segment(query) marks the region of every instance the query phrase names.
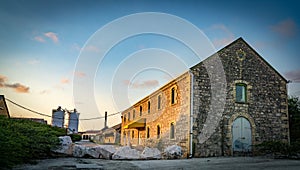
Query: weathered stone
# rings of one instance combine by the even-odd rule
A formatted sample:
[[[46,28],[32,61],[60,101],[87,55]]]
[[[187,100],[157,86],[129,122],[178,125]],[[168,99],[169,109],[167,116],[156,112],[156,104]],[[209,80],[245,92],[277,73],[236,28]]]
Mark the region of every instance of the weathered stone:
[[[60,141],[60,145],[55,149],[52,150],[53,152],[67,155],[72,155],[73,144],[71,139],[70,136],[62,136],[58,137]]]
[[[163,155],[163,157],[166,159],[178,159],[182,157],[182,151],[181,147],[176,145],[173,145],[168,147],[164,150]]]
[[[141,152],[141,157],[145,159],[160,159],[162,158],[161,153],[157,148],[153,148],[145,147],[142,153]]]
[[[140,153],[140,152],[135,149],[133,149],[128,146],[123,146],[125,147],[121,147],[112,155],[112,159],[122,159],[120,160],[129,159],[139,159],[141,158]]]
[[[101,145],[99,146],[98,146],[96,150],[97,150],[97,151],[100,155],[99,154],[99,158],[110,159],[112,159],[112,155],[116,152],[116,150],[115,146],[109,145]]]
[[[87,149],[85,145],[79,145],[75,144],[73,148],[73,156],[76,157],[85,157],[83,156],[87,155],[87,150],[86,152]]]

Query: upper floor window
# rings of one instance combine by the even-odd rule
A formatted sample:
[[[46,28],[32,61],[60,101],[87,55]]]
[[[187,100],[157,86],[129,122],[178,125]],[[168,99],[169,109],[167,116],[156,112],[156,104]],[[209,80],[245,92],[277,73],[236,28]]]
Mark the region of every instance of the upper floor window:
[[[175,104],[176,90],[174,86],[171,90],[171,104]]]
[[[158,98],[158,103],[157,104],[158,110],[161,109],[161,95],[159,95]]]
[[[133,119],[135,119],[135,110],[133,110]]]
[[[124,122],[126,122],[126,115],[124,115]]]
[[[140,116],[142,116],[142,106],[140,106]]]
[[[242,102],[242,103],[246,102],[247,98],[246,97],[247,93],[246,95],[247,87],[247,85],[242,83],[238,83],[237,85],[236,83],[236,102]]]
[[[130,121],[130,112],[128,112],[128,121]]]
[[[151,106],[150,105],[150,101],[148,101],[148,113],[150,113]]]

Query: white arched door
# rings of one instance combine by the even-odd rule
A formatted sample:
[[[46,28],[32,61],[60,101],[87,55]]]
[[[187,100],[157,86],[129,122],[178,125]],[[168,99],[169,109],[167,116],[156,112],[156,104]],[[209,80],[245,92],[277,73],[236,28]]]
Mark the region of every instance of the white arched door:
[[[251,134],[251,127],[249,122],[246,118],[240,117],[238,117],[238,118],[234,120],[232,127],[232,137],[233,135],[232,144],[233,152],[250,152],[251,150],[252,141]]]

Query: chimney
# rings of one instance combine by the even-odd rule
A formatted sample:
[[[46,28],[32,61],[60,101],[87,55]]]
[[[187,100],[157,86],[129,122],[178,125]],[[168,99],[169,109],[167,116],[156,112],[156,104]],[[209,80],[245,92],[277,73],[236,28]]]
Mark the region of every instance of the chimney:
[[[105,121],[104,128],[107,128],[107,112],[105,112]]]

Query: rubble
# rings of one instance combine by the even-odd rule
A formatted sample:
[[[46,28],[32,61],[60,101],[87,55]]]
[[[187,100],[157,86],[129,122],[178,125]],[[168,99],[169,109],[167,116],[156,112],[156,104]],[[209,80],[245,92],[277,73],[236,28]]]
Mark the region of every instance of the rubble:
[[[71,136],[61,136],[59,137],[60,143],[60,145],[56,148],[52,150],[54,153],[58,153],[68,155],[72,155],[73,145],[72,141],[70,137]]]
[[[148,159],[160,159],[162,158],[161,153],[157,148],[153,148],[145,147],[142,153],[141,154],[141,158]]]
[[[182,150],[180,146],[174,145],[170,145],[172,146],[168,146],[164,151],[162,155],[164,157],[162,158],[169,159],[180,159],[182,156]]]
[[[128,146],[123,146],[125,147],[121,147],[112,155],[112,159],[116,159],[123,160],[128,159],[126,160],[131,159],[140,159],[141,157],[141,156],[140,152],[135,149],[132,149],[132,148]]]

